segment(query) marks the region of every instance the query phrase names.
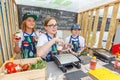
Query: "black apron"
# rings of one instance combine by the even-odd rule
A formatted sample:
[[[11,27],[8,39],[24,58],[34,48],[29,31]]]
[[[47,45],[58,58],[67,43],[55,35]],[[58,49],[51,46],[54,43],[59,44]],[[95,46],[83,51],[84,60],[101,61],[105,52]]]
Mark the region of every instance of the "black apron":
[[[52,46],[51,52],[50,50],[46,57],[46,60],[47,62],[55,60],[53,58],[53,56],[59,55],[59,53],[57,51],[57,46],[58,45],[54,44]],[[53,37],[49,36],[46,32],[46,35],[49,42],[52,38]]]
[[[24,32],[23,34],[24,40],[23,39],[21,48],[22,58],[32,58],[36,57],[36,46],[37,42],[35,40],[35,36],[30,36],[34,33],[33,32],[28,36],[24,36],[24,34],[28,34]]]

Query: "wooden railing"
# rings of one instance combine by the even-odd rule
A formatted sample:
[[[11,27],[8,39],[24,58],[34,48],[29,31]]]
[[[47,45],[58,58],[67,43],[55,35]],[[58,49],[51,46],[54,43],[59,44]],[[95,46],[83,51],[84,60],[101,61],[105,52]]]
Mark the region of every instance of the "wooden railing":
[[[0,46],[1,50],[0,48],[0,63],[2,63],[12,57],[13,51],[13,43],[12,39],[13,35],[12,37],[13,33],[17,32],[15,31],[18,30],[18,21],[17,8],[16,4],[14,0],[1,0],[0,9],[0,35],[1,33],[0,38],[0,44],[1,42]]]
[[[101,48],[103,47],[102,42],[103,44],[103,37],[105,32],[109,33],[108,34],[105,47],[104,48],[108,50],[110,50],[113,42],[113,38],[118,24],[116,21],[117,21],[117,14],[119,14],[120,14],[120,13],[118,13],[118,8],[120,8],[120,0],[115,0],[117,1],[114,1],[110,3],[99,6],[85,11],[79,13],[78,16],[77,22],[81,25],[81,35],[85,38],[86,44],[87,46],[92,48],[94,47]],[[105,31],[105,28],[109,9],[112,5],[113,7],[113,9],[111,14],[112,14],[110,21],[109,27],[108,31]],[[99,31],[97,30],[99,25],[98,26],[99,19],[100,15],[99,17],[100,9],[104,9],[104,10],[102,18],[102,24],[101,22],[100,26],[101,24],[100,29]],[[96,36],[97,32],[99,32],[99,37],[97,34]],[[95,43],[97,43],[96,47],[95,44]],[[96,13],[94,16],[94,12]],[[91,33],[93,34],[90,34]],[[99,40],[96,40],[97,39]]]

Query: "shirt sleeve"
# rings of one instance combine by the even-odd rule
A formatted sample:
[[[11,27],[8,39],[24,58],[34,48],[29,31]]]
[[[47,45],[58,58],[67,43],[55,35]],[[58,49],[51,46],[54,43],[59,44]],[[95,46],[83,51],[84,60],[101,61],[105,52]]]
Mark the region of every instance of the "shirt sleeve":
[[[69,35],[65,40],[66,43],[69,43],[70,37]]]
[[[85,39],[84,38],[80,36],[79,39],[80,47],[85,48],[86,47],[85,43]]]
[[[48,42],[47,38],[45,34],[43,34],[39,36],[37,44],[37,47],[40,46],[44,45],[47,41]]]

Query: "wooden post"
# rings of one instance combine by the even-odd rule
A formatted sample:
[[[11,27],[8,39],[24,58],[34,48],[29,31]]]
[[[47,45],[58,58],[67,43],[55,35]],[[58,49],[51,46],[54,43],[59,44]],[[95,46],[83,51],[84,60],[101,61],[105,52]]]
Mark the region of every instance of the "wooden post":
[[[90,13],[89,23],[88,28],[88,32],[87,37],[88,35],[87,39],[86,44],[89,48],[90,47],[89,42],[90,44],[89,40],[90,42],[90,33],[92,28],[93,16],[93,11],[95,10],[91,10]]]
[[[109,31],[108,35],[105,49],[109,50],[111,48],[113,37],[115,33],[115,30],[116,26],[115,28],[117,14],[118,12],[119,4],[117,3],[118,4],[114,4],[113,10],[112,13],[112,17],[110,23]]]
[[[100,34],[98,44],[98,48],[101,48],[102,46],[102,39],[103,37],[106,24],[107,16],[108,11],[108,7],[107,5],[104,9],[103,18],[102,19],[102,23],[100,29]]]
[[[78,13],[77,16],[77,24],[80,24],[80,13]]]
[[[10,44],[9,46],[10,42],[8,30],[9,29],[7,21],[6,13],[5,9],[4,0],[2,0],[1,3],[2,7],[3,19],[3,26],[4,24],[3,31],[2,32],[6,33],[4,35],[5,39],[4,40],[6,41],[4,45],[6,45],[6,49],[5,47],[6,51],[7,52],[3,54],[7,54],[5,56],[7,60],[10,56],[8,53],[9,52],[10,53],[11,52],[10,49]]]
[[[1,10],[0,12],[0,35],[1,33],[0,38],[0,50],[1,48],[0,53],[0,68],[2,66],[4,59],[3,54],[4,56],[3,52],[6,52],[6,50],[2,48],[6,46],[2,45],[6,42],[4,42],[4,37],[2,36],[4,36],[2,31],[3,29],[2,19]],[[3,50],[2,51],[2,49],[3,49]]]
[[[98,24],[99,14],[99,9],[100,8],[96,9],[96,14],[94,23],[93,32],[91,45],[91,49],[93,47],[96,39],[96,33]]]
[[[88,26],[88,22],[89,14],[88,16],[89,12],[87,11],[85,15],[85,24],[84,29],[84,33],[85,43],[87,40],[87,34]]]
[[[84,36],[84,30],[85,20],[84,16],[85,18],[85,12],[81,14],[83,14],[82,22],[81,31],[81,36],[85,37]]]

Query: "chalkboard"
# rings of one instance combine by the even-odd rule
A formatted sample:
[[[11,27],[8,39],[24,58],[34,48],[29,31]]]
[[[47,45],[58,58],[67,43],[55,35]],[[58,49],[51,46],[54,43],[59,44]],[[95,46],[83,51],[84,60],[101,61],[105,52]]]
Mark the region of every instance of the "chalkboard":
[[[58,23],[58,29],[61,30],[69,30],[71,25],[77,22],[77,13],[73,12],[66,11],[53,9],[45,8],[37,7],[22,5],[17,5],[18,9],[18,11],[19,25],[20,25],[22,21],[22,16],[27,12],[29,12],[37,15],[37,17],[38,17],[36,21],[36,25],[37,29],[43,28],[43,23],[44,19],[48,16],[51,16],[56,18]]]

